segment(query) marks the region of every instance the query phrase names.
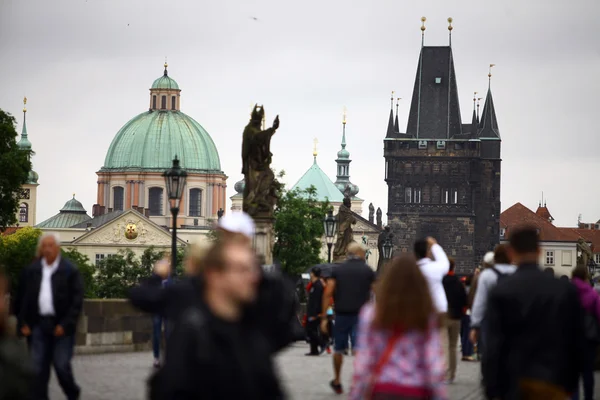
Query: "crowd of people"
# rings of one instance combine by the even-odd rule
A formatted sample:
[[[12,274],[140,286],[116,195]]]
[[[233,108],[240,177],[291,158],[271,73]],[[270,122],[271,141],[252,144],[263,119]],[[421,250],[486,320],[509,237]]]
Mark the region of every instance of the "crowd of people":
[[[306,356],[319,356],[333,347],[333,376],[328,385],[337,395],[346,392],[340,375],[345,356],[352,356],[354,368],[348,392],[350,399],[399,400],[448,399],[448,385],[455,383],[460,342],[463,361],[481,360],[482,389],[487,399],[578,399],[593,400],[595,355],[600,339],[600,297],[591,285],[586,267],[575,267],[571,281],[560,280],[538,268],[540,250],[537,228],[524,225],[511,231],[508,245],[500,245],[483,259],[483,269],[466,282],[455,275],[455,264],[433,237],[416,240],[413,251],[388,261],[377,274],[366,263],[366,250],[361,243],[349,243],[346,261],[335,268],[325,280],[319,267],[311,269],[306,312],[306,333],[311,347]],[[168,259],[157,262],[152,276],[130,290],[130,302],[153,317],[153,371],[147,385],[148,398],[155,400],[179,399],[284,399],[285,395],[274,365],[274,356],[298,338],[298,306],[293,287],[278,271],[265,271],[252,248],[254,222],[245,213],[232,213],[221,218],[214,243],[189,246],[184,263],[185,276],[175,278]],[[83,283],[77,268],[61,256],[58,238],[49,234],[41,236],[37,258],[22,274],[16,298],[17,331],[26,339],[28,350],[7,333],[7,301],[0,301],[0,399],[48,400],[48,383],[52,366],[67,400],[82,398],[71,367],[75,328],[83,306]],[[0,300],[9,292],[7,276],[0,270]],[[164,354],[160,353],[163,336],[166,344]]]

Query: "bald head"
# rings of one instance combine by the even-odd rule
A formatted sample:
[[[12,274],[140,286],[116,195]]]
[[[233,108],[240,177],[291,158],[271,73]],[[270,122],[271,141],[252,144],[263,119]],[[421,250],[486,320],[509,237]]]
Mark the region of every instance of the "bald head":
[[[357,242],[353,241],[348,245],[347,254],[349,258],[358,258],[364,260],[365,260],[366,254],[366,248],[361,244]]]

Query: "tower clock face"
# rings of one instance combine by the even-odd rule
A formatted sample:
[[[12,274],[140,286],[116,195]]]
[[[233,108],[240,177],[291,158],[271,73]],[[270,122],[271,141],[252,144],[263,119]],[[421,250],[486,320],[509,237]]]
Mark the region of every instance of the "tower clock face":
[[[138,230],[136,225],[129,223],[131,224],[127,224],[125,228],[125,237],[129,240],[133,240],[137,238],[138,236]]]
[[[23,199],[30,199],[30,189],[21,189],[20,194],[20,198]]]

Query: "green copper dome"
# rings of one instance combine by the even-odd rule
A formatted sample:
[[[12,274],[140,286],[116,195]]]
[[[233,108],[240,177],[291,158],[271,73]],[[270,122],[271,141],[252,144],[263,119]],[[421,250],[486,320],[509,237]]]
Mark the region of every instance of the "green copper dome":
[[[87,213],[80,201],[75,199],[75,194],[73,198],[67,201],[59,213],[36,225],[37,228],[68,228],[86,221],[91,220],[91,218]]]
[[[163,171],[171,167],[173,158],[177,155],[180,161],[181,167],[189,171],[204,172],[221,172],[219,155],[216,147],[210,136],[202,126],[192,118],[179,111],[161,111],[155,110],[142,113],[132,119],[124,125],[114,138],[109,148],[101,171],[112,170],[131,170],[139,169]]]
[[[317,200],[323,202],[327,200],[330,202],[342,202],[344,197],[343,195],[329,178],[321,169],[318,165],[315,157],[313,165],[308,170],[293,187],[292,190],[298,189],[303,190],[313,187],[316,189],[316,194]]]
[[[154,89],[172,89],[179,90],[179,87],[176,81],[165,74],[159,78],[154,81],[151,88]]]

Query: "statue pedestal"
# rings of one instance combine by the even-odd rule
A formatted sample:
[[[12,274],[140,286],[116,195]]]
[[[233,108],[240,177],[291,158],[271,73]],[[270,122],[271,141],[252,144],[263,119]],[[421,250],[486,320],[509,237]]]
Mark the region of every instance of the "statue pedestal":
[[[255,226],[255,236],[253,242],[253,246],[258,256],[264,257],[264,264],[269,265],[273,264],[273,250],[275,237],[273,228],[274,222],[273,218],[259,218],[254,218]]]

